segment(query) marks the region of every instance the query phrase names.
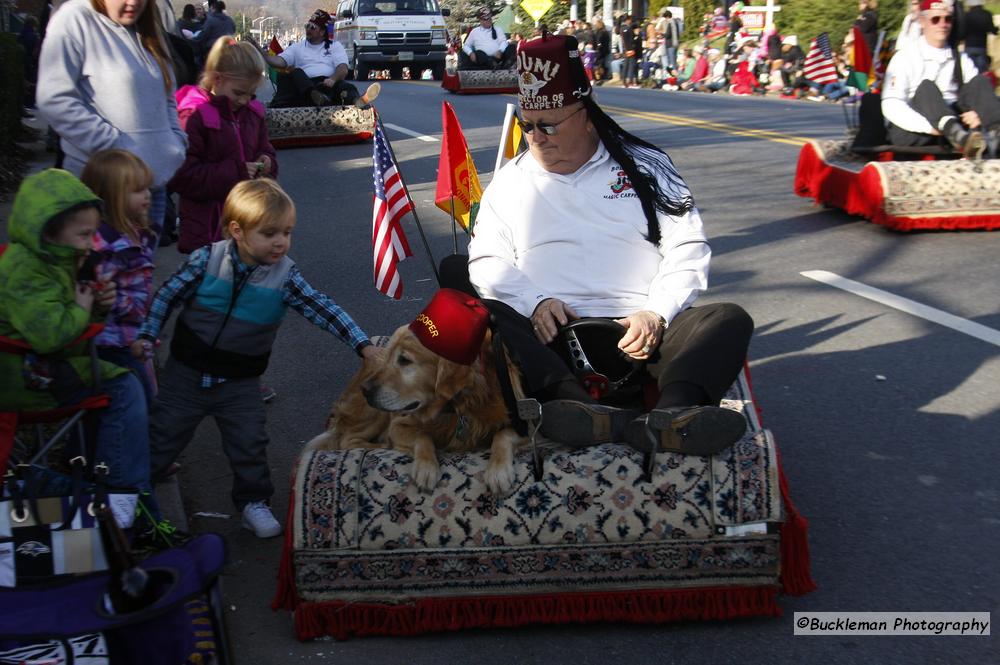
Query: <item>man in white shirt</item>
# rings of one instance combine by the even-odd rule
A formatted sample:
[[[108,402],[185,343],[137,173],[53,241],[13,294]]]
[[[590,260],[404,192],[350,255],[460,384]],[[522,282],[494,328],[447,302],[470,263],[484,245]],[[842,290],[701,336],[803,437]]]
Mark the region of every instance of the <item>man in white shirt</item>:
[[[617,126],[593,101],[575,38],[544,34],[521,44],[517,53],[520,119],[529,150],[502,167],[484,193],[469,250],[468,279],[490,310],[509,353],[521,369],[526,393],[543,403],[542,429],[548,438],[576,446],[612,441],[625,442],[647,453],[663,450],[701,455],[713,454],[733,444],[746,430],[740,414],[716,406],[742,368],[754,324],[745,311],[732,303],[690,307],[706,286],[711,252],[689,190],[666,153]],[[626,332],[603,353],[621,354],[643,363],[660,388],[654,419],[631,408],[616,408],[600,404],[585,391],[559,353],[558,333],[565,324],[581,317],[601,317],[618,322]]]
[[[502,29],[494,26],[489,8],[483,7],[478,12],[480,25],[470,31],[462,48],[464,55],[460,68],[465,69],[512,69],[515,55],[515,45],[509,42]]]
[[[327,27],[332,18],[326,11],[318,9],[305,25],[306,39],[291,45],[279,55],[269,55],[265,49],[260,49],[268,65],[280,70],[292,68],[290,72],[279,73],[277,80],[277,89],[270,106],[274,108],[303,106],[356,105],[363,108],[377,97],[381,85],[376,83],[369,87],[364,96],[360,95],[356,87],[346,81],[348,69],[346,52],[342,45],[328,38]]]
[[[882,112],[888,124],[888,140],[894,146],[926,146],[938,144],[943,139],[968,157],[979,157],[986,149],[988,156],[996,157],[1000,136],[1000,104],[989,80],[979,74],[970,58],[947,45],[953,18],[951,5],[947,0],[922,0],[920,18],[922,35],[893,56],[887,68],[881,99]]]

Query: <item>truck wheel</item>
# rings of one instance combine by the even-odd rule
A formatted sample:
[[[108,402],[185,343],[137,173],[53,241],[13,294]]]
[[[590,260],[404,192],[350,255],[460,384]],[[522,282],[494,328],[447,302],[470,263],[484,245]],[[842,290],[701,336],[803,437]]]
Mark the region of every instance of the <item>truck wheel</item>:
[[[425,68],[421,66],[412,66],[409,68],[410,76],[410,80],[414,81],[418,81],[422,79],[422,75]]]
[[[403,69],[402,65],[395,64],[389,66],[389,72],[391,80],[398,80],[402,79],[403,74],[402,69]]]
[[[432,73],[434,81],[442,81],[444,77],[445,73],[445,62],[435,62],[432,66]]]
[[[370,72],[368,65],[362,62],[358,59],[357,52],[355,52],[354,67],[354,80],[361,81],[368,81]]]

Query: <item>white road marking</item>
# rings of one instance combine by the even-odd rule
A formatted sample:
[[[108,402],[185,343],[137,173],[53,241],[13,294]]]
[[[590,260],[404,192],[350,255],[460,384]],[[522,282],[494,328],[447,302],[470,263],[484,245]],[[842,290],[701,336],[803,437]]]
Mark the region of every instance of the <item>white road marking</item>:
[[[839,288],[859,296],[963,333],[1000,347],[1000,331],[917,302],[859,282],[845,278],[830,272],[821,270],[800,272],[804,277]]]
[[[400,126],[390,123],[382,123],[385,127],[426,142],[436,142],[440,140],[431,136],[421,134]]]

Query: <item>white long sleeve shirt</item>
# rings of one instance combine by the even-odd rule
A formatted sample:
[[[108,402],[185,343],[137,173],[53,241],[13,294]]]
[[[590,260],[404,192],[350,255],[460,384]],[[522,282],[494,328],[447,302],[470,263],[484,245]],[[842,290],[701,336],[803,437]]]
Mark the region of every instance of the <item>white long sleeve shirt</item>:
[[[492,29],[478,26],[471,30],[463,46],[465,53],[471,56],[475,50],[481,51],[491,56],[499,52],[503,52],[508,46],[508,40],[503,30],[499,27],[494,25],[497,37],[495,40],[492,35]]]
[[[484,192],[469,249],[469,277],[482,297],[502,301],[527,317],[543,299],[555,297],[567,303],[582,316],[623,317],[641,310],[652,310],[668,321],[692,303],[707,285],[711,253],[697,208],[678,218],[659,214],[662,238],[658,248],[646,240],[647,223],[639,201],[620,168],[601,144],[589,161],[573,174],[563,175],[546,172],[528,152],[502,167]]]
[[[932,47],[922,35],[916,41],[894,55],[890,61],[885,74],[885,81],[881,95],[881,107],[885,119],[900,128],[911,132],[929,134],[935,129],[927,119],[911,107],[910,103],[920,83],[925,79],[933,81],[941,91],[945,102],[952,105],[957,99],[958,87],[954,80],[954,60],[952,50],[947,47],[942,48]],[[961,53],[962,78],[966,83],[979,72],[969,57]]]

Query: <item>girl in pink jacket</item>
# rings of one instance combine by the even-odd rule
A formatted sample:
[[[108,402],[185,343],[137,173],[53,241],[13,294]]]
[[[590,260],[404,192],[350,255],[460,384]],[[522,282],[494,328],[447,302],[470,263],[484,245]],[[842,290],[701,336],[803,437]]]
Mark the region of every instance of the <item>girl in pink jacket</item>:
[[[199,86],[183,86],[176,94],[180,122],[189,137],[186,160],[170,182],[169,188],[181,196],[179,212],[181,221],[178,249],[184,254],[221,239],[220,216],[223,203],[232,188],[240,181],[260,177],[276,178],[278,167],[275,152],[269,140],[264,107],[253,95],[265,74],[265,64],[259,52],[249,42],[239,42],[228,36],[219,38],[209,51]]]

